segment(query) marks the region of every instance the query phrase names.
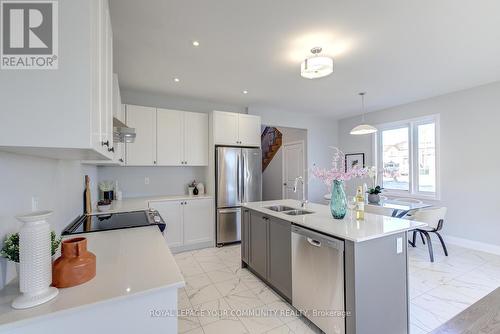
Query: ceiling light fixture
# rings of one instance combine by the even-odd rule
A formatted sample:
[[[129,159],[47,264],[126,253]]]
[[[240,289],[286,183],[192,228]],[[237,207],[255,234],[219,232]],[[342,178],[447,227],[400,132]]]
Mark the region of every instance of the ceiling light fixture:
[[[365,119],[364,118],[365,114],[365,110],[364,97],[366,93],[367,92],[360,92],[359,95],[361,96],[362,108],[362,117],[361,124],[353,128],[350,133],[352,135],[363,135],[375,133],[378,131],[374,126],[367,124],[364,123]]]
[[[192,42],[192,45],[196,47],[198,47],[200,45],[199,41],[196,41],[196,40]]]
[[[177,83],[180,82],[180,79],[176,77],[172,80]]]
[[[243,90],[242,93],[244,94],[248,94],[248,91],[247,90]]]
[[[319,56],[322,50],[322,47],[315,47],[311,49],[312,56],[304,60],[301,64],[301,76],[308,79],[315,79],[325,77],[333,73],[333,58],[325,56]]]

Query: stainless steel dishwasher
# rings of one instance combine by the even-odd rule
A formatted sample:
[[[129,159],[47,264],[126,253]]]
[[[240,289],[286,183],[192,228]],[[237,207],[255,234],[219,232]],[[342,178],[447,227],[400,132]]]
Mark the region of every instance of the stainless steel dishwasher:
[[[344,281],[344,241],[296,226],[292,226],[292,305],[306,316],[310,320],[323,331],[328,334],[345,334],[345,319],[343,315],[345,308]]]

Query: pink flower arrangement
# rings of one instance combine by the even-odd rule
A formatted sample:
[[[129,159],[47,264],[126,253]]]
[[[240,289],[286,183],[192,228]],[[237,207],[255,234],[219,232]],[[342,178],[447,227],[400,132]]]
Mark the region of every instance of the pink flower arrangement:
[[[322,168],[315,166],[312,169],[312,175],[316,178],[321,180],[327,187],[331,187],[333,181],[347,181],[354,178],[361,178],[367,176],[368,172],[368,168],[360,168],[356,166],[346,171],[345,160],[345,154],[341,150],[336,147],[331,147],[335,152],[332,158],[332,168],[330,169]]]

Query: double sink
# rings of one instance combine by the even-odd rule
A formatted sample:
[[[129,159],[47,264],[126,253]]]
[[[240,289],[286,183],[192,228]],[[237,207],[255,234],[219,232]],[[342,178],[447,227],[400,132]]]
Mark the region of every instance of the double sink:
[[[310,214],[314,213],[314,212],[295,208],[281,205],[273,205],[275,206],[270,206],[265,208],[276,212],[281,212],[287,215],[294,216],[296,216]]]

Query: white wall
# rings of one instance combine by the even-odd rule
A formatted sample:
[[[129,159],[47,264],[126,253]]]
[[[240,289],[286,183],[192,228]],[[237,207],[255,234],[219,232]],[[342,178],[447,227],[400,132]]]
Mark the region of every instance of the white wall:
[[[271,200],[282,199],[283,191],[283,145],[291,142],[303,140],[306,146],[304,149],[305,160],[305,164],[307,167],[307,130],[287,127],[276,127],[282,134],[282,146],[275,155],[273,159],[264,171],[262,176],[263,182],[262,190],[263,192],[262,196],[263,200]],[[297,193],[297,198],[301,199],[302,195],[301,190]],[[307,171],[305,171],[306,178],[308,174]]]
[[[0,152],[0,238],[3,247],[3,241],[7,233],[18,232],[21,223],[16,220],[15,216],[32,211],[32,196],[38,197],[39,203],[39,210],[53,210],[53,214],[49,219],[52,229],[58,233],[75,218],[83,212],[84,175],[90,175],[92,190],[97,179],[97,169],[93,166],[81,165],[79,161],[65,161],[39,158]],[[6,265],[5,259],[1,258],[0,263],[0,288],[14,276],[14,268]],[[96,192],[93,191],[92,198],[96,198]]]
[[[338,123],[333,119],[326,118],[308,115],[307,112],[299,113],[294,113],[262,106],[251,106],[247,109],[249,114],[260,115],[262,119],[262,123],[271,126],[277,126],[307,129],[308,170],[312,168],[314,164],[321,166],[329,166],[331,162],[332,151],[327,147],[332,146],[337,146],[338,140]],[[323,197],[329,190],[319,181],[309,177],[308,192],[308,199],[313,202],[323,203]]]
[[[366,116],[366,123],[377,124],[402,120],[432,114],[440,114],[440,131],[441,145],[440,163],[442,199],[438,204],[449,207],[444,229],[445,234],[452,236],[500,246],[500,223],[496,214],[500,206],[500,179],[497,174],[500,170],[499,137],[498,129],[500,122],[500,82],[487,85],[371,113]],[[360,117],[340,120],[339,125],[339,140],[341,148],[346,152],[365,152],[368,166],[373,164],[372,136],[353,136],[348,133],[360,121]]]
[[[114,180],[118,181],[119,187],[122,190],[124,198],[147,196],[168,195],[176,195],[187,194],[187,184],[195,180],[207,185],[205,172],[206,167],[98,167],[98,177],[99,181],[110,180]],[[149,177],[149,184],[145,185],[145,177]]]

